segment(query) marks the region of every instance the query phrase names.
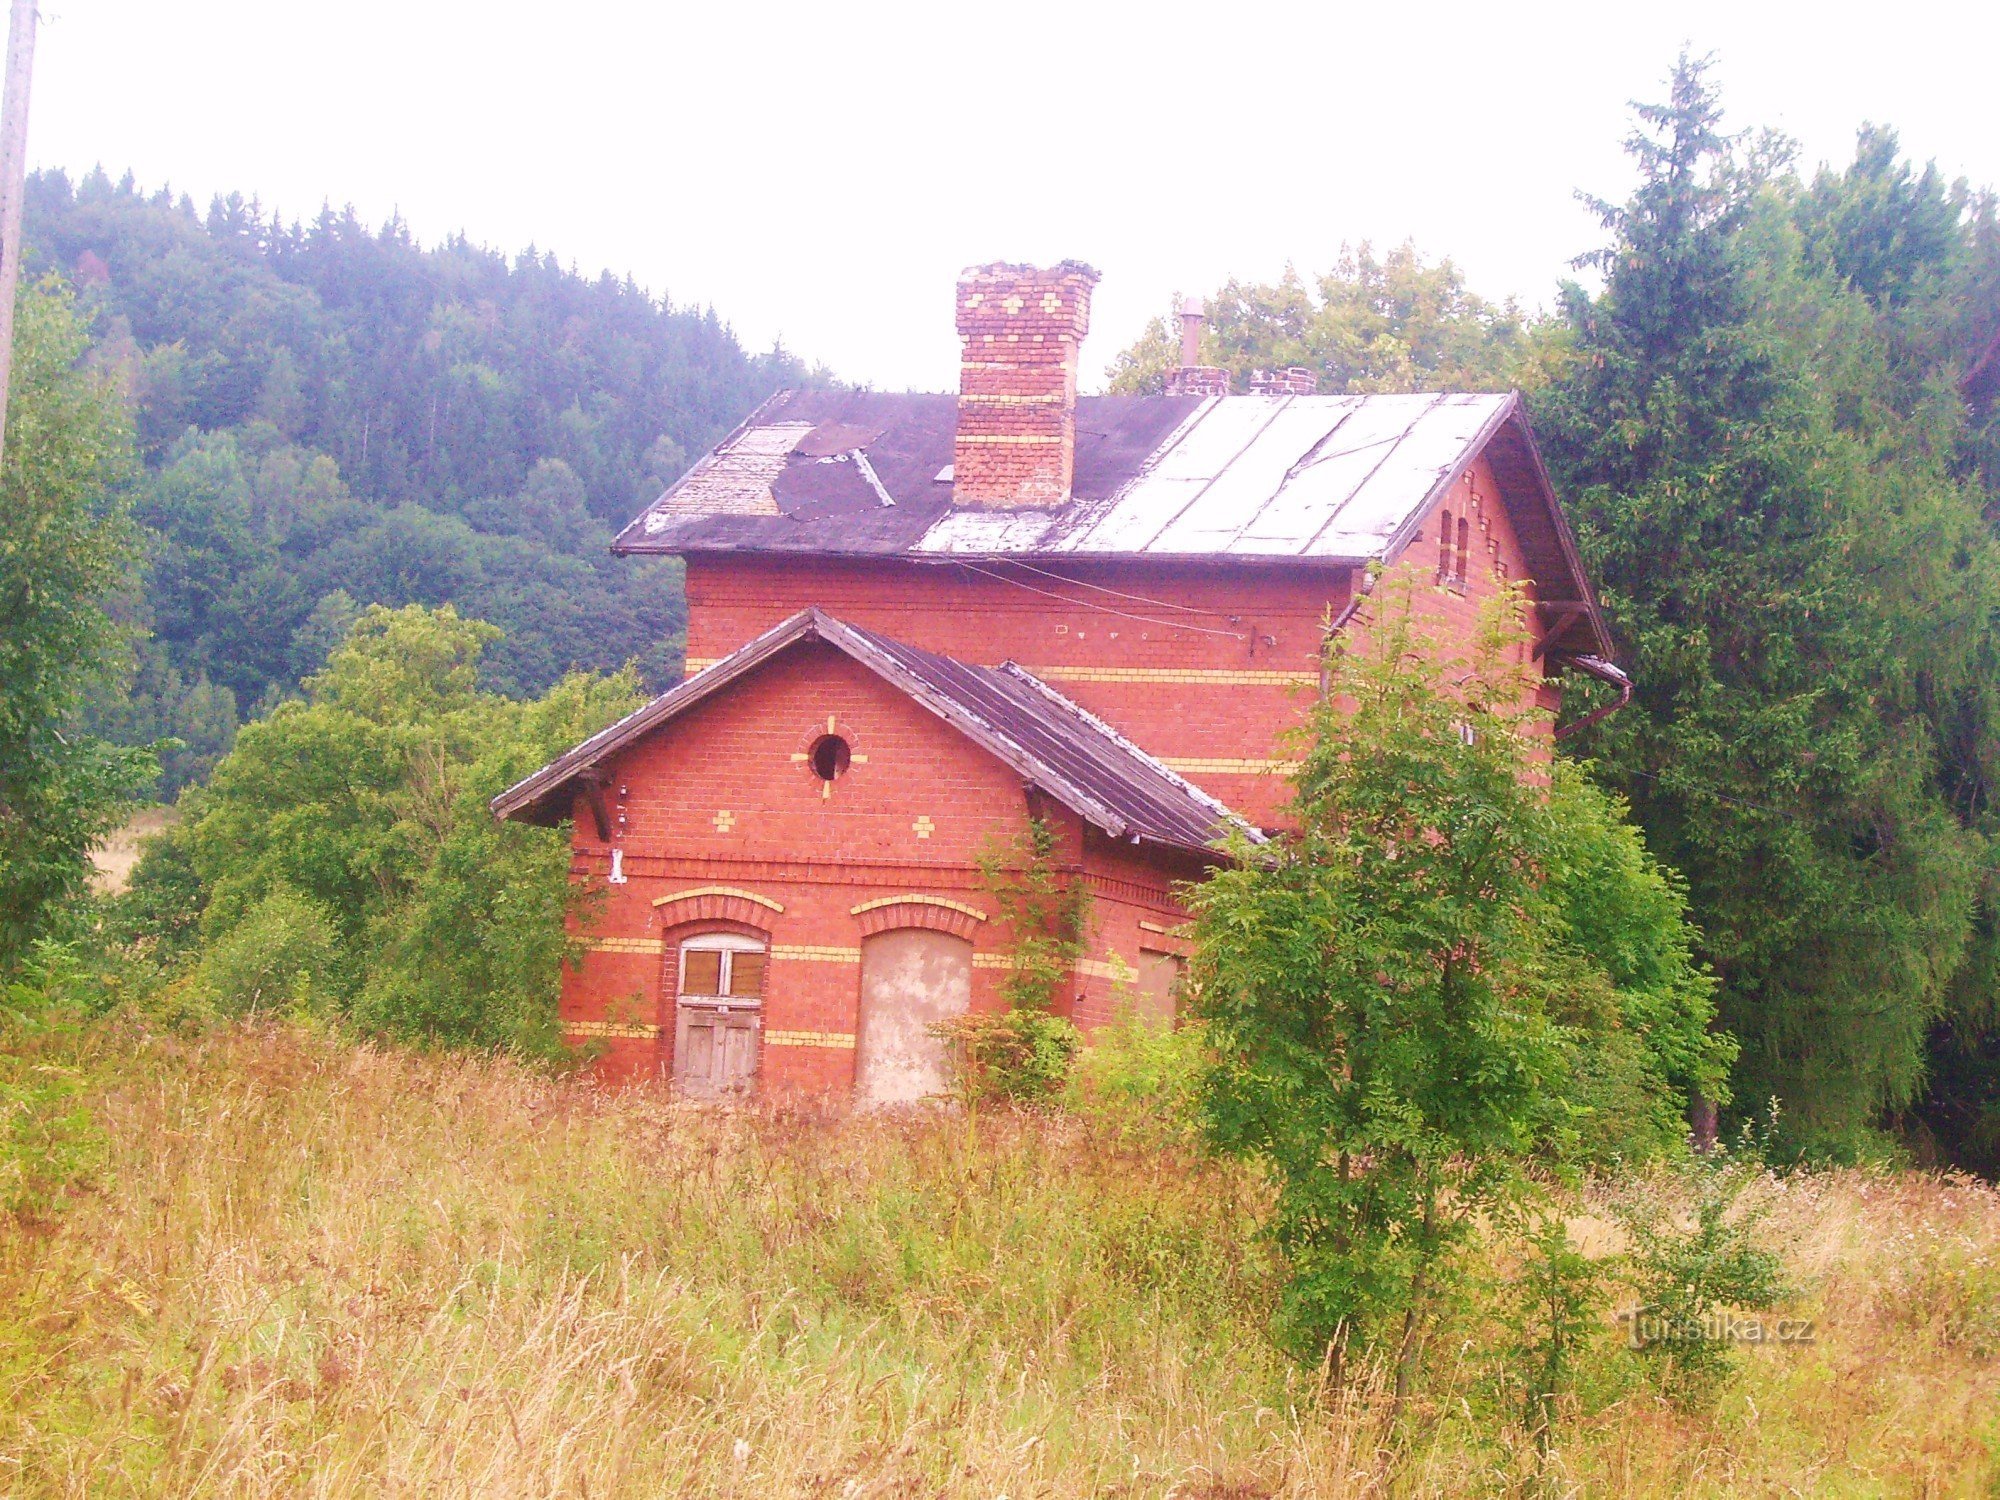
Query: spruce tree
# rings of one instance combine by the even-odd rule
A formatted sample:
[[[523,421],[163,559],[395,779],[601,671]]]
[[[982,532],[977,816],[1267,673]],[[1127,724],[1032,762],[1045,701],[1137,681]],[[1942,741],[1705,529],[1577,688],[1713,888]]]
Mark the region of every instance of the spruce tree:
[[[1818,215],[1831,245],[1841,224],[1873,226],[1851,264],[1809,252],[1784,144],[1727,137],[1705,62],[1682,57],[1665,104],[1642,107],[1629,147],[1640,182],[1626,203],[1593,202],[1610,242],[1585,262],[1602,275],[1601,291],[1565,288],[1573,358],[1537,406],[1549,460],[1574,514],[1639,689],[1632,705],[1583,739],[1608,782],[1630,799],[1654,849],[1686,875],[1708,958],[1723,981],[1720,1016],[1743,1042],[1735,1095],[1752,1112],[1779,1098],[1793,1147],[1846,1151],[1922,1088],[1925,1039],[1967,954],[1986,841],[1951,796],[1945,709],[1963,710],[1991,651],[1997,569],[1975,496],[1951,471],[1952,407],[1898,380],[1895,342],[1865,289],[1905,296],[1919,279],[1900,274],[1879,222],[1900,198],[1922,216],[1905,246],[1927,245],[1936,228],[1930,189],[1904,180],[1852,213]]]

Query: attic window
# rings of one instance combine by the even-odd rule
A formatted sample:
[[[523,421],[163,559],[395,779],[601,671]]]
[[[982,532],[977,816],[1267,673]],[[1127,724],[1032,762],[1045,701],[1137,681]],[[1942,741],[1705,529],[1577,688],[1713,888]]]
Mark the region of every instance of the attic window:
[[[828,734],[816,740],[808,753],[811,770],[822,782],[831,783],[847,770],[851,762],[851,749],[847,741],[838,735]]]

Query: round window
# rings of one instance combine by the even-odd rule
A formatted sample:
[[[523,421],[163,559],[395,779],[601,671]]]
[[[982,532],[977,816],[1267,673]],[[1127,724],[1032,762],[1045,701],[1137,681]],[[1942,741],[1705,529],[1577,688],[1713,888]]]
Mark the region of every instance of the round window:
[[[851,750],[847,741],[837,735],[827,734],[816,740],[809,753],[809,763],[815,775],[824,782],[832,782],[847,770],[851,762]]]

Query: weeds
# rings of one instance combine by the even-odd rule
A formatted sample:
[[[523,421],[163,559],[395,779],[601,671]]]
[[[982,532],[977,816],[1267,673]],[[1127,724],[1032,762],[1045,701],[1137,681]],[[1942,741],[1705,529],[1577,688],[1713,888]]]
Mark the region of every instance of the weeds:
[[[1476,1308],[1442,1333],[1392,1480],[1377,1475],[1376,1451],[1394,1372],[1364,1368],[1336,1396],[1271,1348],[1265,1324],[1274,1275],[1252,1231],[1267,1202],[1251,1175],[1098,1119],[1057,1112],[847,1118],[802,1107],[699,1112],[646,1093],[618,1094],[504,1061],[361,1048],[289,1023],[158,1029],[131,1016],[12,1037],[9,1078],[61,1078],[98,1133],[100,1159],[35,1218],[0,1219],[0,1490],[40,1495],[1117,1496],[1463,1494],[1509,1489],[1536,1468],[1532,1445],[1505,1447],[1521,1398],[1489,1412],[1476,1392],[1478,1350],[1502,1345],[1508,1330]],[[1634,1366],[1606,1318],[1572,1346],[1590,1400],[1564,1404],[1550,1468],[1570,1492],[1646,1495],[1975,1492],[1993,1472],[2000,1367],[1984,1344],[2000,1238],[2000,1194],[1972,1181],[1839,1172],[1770,1180],[1757,1189],[1801,1300],[1785,1306],[1830,1330],[1816,1344],[1747,1350],[1700,1409],[1654,1399],[1637,1378],[1611,1389],[1594,1372]],[[1573,1249],[1600,1264],[1625,1247],[1609,1204],[1590,1197],[1567,1223]]]

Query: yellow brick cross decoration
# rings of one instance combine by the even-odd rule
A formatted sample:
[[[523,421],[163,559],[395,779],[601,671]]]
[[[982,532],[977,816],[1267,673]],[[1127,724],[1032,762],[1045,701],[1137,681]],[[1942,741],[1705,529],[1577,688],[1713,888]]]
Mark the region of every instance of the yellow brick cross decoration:
[[[724,809],[717,812],[712,820],[714,828],[721,833],[729,833],[732,829],[736,820],[732,811]]]
[[[935,825],[927,815],[921,815],[912,823],[912,828],[917,838],[927,840],[935,830]]]

